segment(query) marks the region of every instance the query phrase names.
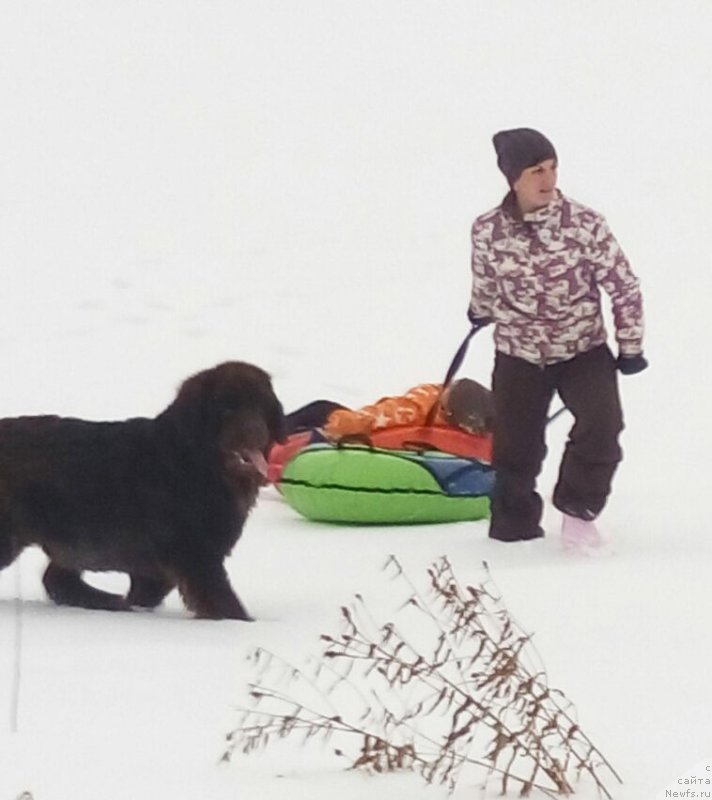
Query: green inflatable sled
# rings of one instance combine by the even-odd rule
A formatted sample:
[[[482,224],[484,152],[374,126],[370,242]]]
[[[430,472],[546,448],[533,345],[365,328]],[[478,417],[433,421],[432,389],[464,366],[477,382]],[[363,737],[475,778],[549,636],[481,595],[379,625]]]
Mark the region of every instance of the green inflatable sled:
[[[338,446],[325,443],[308,446],[286,463],[278,486],[287,503],[303,516],[309,520],[347,524],[403,524],[434,523],[483,519],[489,515],[489,498],[494,480],[494,469],[480,461],[437,451],[390,450],[352,444]]]

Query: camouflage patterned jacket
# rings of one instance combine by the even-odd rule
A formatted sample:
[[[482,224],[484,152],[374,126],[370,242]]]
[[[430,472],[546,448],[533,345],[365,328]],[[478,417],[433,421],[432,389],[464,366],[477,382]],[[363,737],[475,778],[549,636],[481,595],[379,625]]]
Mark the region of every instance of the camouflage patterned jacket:
[[[509,194],[501,205],[477,218],[472,227],[472,263],[473,283],[470,309],[474,316],[492,319],[495,323],[495,347],[501,352],[543,365],[569,359],[606,341],[599,286],[611,297],[616,336],[620,354],[633,355],[642,352],[643,318],[639,282],[602,215],[559,193],[556,199],[543,208],[523,216],[518,212],[513,193]]]

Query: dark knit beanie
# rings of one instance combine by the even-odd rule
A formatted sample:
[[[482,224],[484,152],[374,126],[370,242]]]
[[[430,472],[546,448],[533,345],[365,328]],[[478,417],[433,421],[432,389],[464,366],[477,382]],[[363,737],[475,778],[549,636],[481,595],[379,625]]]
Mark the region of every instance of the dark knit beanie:
[[[534,129],[526,128],[519,128],[497,132],[493,137],[493,142],[497,157],[497,163],[499,168],[504,174],[511,186],[515,183],[523,171],[545,160],[557,158],[556,152],[552,143],[542,134]]]
[[[446,418],[450,424],[460,427],[471,432],[483,432],[492,430],[494,423],[494,403],[491,391],[476,381],[465,377],[454,382],[443,396],[443,405]]]

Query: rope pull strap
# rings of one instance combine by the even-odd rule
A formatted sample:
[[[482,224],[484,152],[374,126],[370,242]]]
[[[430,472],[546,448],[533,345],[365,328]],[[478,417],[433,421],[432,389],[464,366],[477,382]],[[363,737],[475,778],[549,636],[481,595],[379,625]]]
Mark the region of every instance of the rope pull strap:
[[[431,427],[437,414],[438,409],[440,406],[442,397],[460,368],[463,362],[471,340],[476,333],[484,326],[481,325],[473,325],[460,345],[454,356],[445,376],[441,389],[436,400],[428,413],[425,422],[425,427]]]

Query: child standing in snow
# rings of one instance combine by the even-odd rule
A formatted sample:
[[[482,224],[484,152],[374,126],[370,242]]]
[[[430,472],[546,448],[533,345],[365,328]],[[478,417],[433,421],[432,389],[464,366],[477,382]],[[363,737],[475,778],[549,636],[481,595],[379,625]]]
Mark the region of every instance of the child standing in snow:
[[[496,353],[492,384],[495,408],[493,465],[496,472],[489,537],[508,542],[541,537],[542,502],[535,485],[546,452],[545,431],[548,407],[556,391],[575,419],[564,453],[553,498],[554,505],[563,513],[564,540],[585,539],[594,543],[598,536],[593,521],[604,507],[621,453],[618,440],[623,424],[616,370],[628,375],[639,372],[648,366],[642,350],[643,320],[640,284],[602,215],[565,196],[556,188],[558,159],[554,147],[544,135],[532,129],[523,128],[498,132],[493,138],[499,168],[508,180],[510,191],[498,207],[476,219],[472,228],[472,292],[468,316],[474,327],[493,323]],[[619,355],[615,358],[607,345],[600,301],[600,287],[610,296]]]

